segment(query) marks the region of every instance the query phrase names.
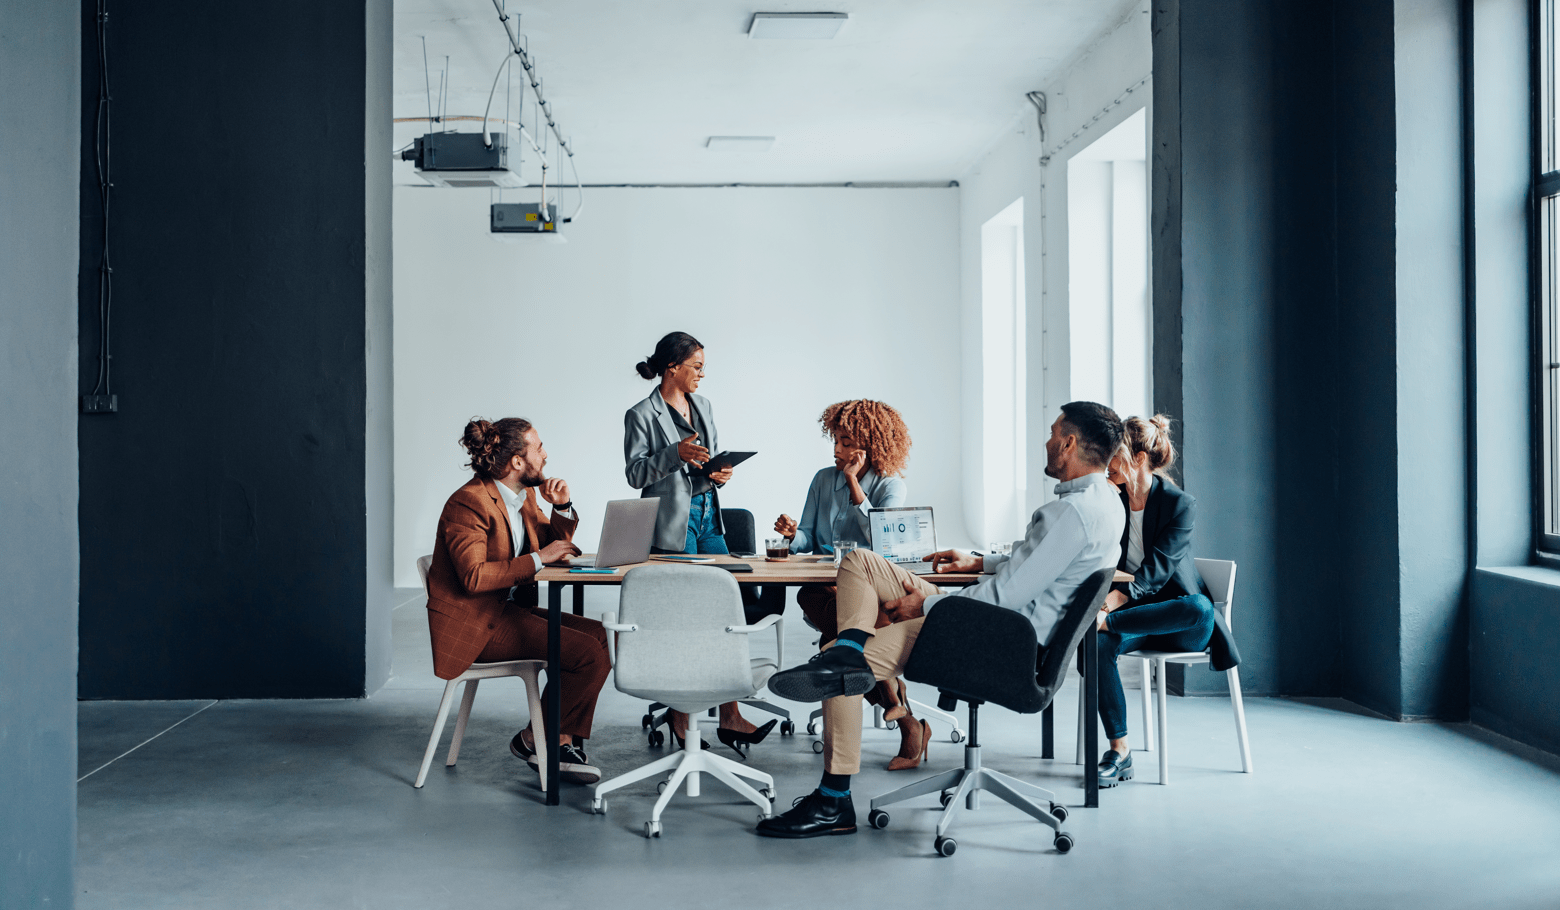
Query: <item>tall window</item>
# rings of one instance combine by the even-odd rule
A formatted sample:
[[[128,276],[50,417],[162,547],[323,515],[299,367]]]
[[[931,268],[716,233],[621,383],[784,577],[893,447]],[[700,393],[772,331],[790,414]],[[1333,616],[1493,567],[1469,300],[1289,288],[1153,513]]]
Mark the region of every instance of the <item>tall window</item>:
[[[1021,197],[984,224],[981,232],[983,507],[985,537],[990,541],[1010,540],[1019,535],[1025,523],[1026,475],[1026,402],[1023,201]]]
[[[1539,516],[1540,548],[1547,552],[1560,553],[1560,224],[1556,224],[1560,202],[1560,162],[1557,158],[1557,100],[1560,96],[1556,58],[1556,0],[1542,0],[1538,5],[1537,110],[1535,172],[1535,215],[1538,245],[1535,273],[1538,281],[1539,346],[1538,350],[1540,418],[1537,434],[1540,443],[1540,477],[1535,485],[1540,492]]]

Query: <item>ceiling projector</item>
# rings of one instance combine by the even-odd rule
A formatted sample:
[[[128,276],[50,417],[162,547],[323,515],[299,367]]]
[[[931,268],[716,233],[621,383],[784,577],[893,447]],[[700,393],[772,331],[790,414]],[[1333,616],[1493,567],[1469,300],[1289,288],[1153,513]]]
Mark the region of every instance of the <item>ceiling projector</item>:
[[[532,203],[492,203],[490,209],[490,232],[496,234],[547,234],[556,233],[558,224],[556,205]]]
[[[412,147],[402,152],[401,159],[414,162],[418,175],[434,186],[461,188],[511,188],[524,186],[518,175],[507,168],[507,136],[503,133],[474,133],[441,132],[427,134],[414,140]]]

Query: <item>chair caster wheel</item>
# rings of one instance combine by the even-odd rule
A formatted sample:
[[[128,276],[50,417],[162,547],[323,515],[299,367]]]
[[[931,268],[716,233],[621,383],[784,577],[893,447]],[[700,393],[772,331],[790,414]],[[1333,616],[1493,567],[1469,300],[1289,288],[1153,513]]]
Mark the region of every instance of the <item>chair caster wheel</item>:
[[[664,745],[665,740],[665,736],[663,732],[658,730],[654,730],[649,733],[647,738],[649,746],[654,748],[658,748]]]
[[[957,844],[956,840],[950,837],[938,837],[934,842],[934,850],[941,856],[951,856],[957,851]]]
[[[644,823],[645,838],[659,838],[662,833],[662,826],[660,822],[652,821]]]
[[[824,750],[823,743],[819,740],[814,740],[812,744],[812,751],[816,754],[822,754]]]
[[[890,821],[890,817],[888,813],[880,809],[874,809],[869,813],[868,820],[871,827],[875,829],[883,829],[887,827]]]
[[[805,729],[806,733],[814,736],[818,735],[819,731],[816,721],[809,721]]]
[[[760,795],[766,798],[769,802],[773,803],[776,800],[777,794],[774,788],[766,787],[759,790]]]
[[[940,792],[939,799],[941,805],[946,808],[952,801],[954,797],[953,791],[945,791]]]
[[[890,730],[894,730],[898,728],[899,722],[897,721],[885,721],[885,729]]]
[[[605,799],[594,799],[592,802],[592,812],[595,814],[602,815],[606,814],[607,808],[607,803]]]
[[[758,822],[760,823],[773,817],[771,813],[765,812],[761,812],[757,817]]]
[[[1053,845],[1058,852],[1064,854],[1070,851],[1074,845],[1074,842],[1070,835],[1063,833],[1058,833],[1053,841]]]
[[[656,787],[658,794],[664,793],[670,781],[662,780],[658,782]]]
[[[796,729],[794,724],[791,720],[786,720],[781,723],[779,729],[782,736],[789,736],[794,735]]]
[[[949,741],[956,744],[961,742],[966,738],[963,732],[957,729],[953,729],[949,735]]]
[[[652,714],[647,713],[641,718],[642,730],[648,730],[651,728],[654,719]]]
[[[1050,806],[1050,813],[1059,821],[1065,821],[1068,817],[1069,813],[1066,807],[1052,803]]]

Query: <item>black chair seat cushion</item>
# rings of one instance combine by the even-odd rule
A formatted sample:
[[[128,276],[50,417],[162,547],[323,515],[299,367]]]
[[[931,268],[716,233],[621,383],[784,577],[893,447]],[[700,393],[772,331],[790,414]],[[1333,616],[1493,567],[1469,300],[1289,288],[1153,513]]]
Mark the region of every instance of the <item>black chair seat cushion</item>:
[[[929,685],[967,701],[990,702],[1020,713],[1035,713],[1043,709],[1048,700],[1036,682],[1038,647],[1034,627],[1026,617],[1018,612],[964,597],[954,596],[942,599],[928,615],[917,638],[904,672],[907,679]]]

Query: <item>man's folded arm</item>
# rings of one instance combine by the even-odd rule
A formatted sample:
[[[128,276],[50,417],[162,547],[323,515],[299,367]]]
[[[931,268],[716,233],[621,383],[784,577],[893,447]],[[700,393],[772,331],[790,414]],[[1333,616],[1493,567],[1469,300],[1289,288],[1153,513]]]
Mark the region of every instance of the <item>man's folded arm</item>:
[[[1083,522],[1076,510],[1057,502],[1058,510],[1043,510],[1031,527],[1030,532],[1009,558],[1000,560],[994,574],[961,591],[958,595],[1019,611],[1033,601],[1068,568],[1087,542]],[[927,598],[922,610],[929,612],[945,594]]]
[[[464,507],[452,506],[445,511],[443,526],[444,541],[453,562],[457,577],[468,593],[475,594],[506,589],[536,576],[537,562],[529,553],[509,560],[490,561],[486,559],[488,533],[474,513]]]

